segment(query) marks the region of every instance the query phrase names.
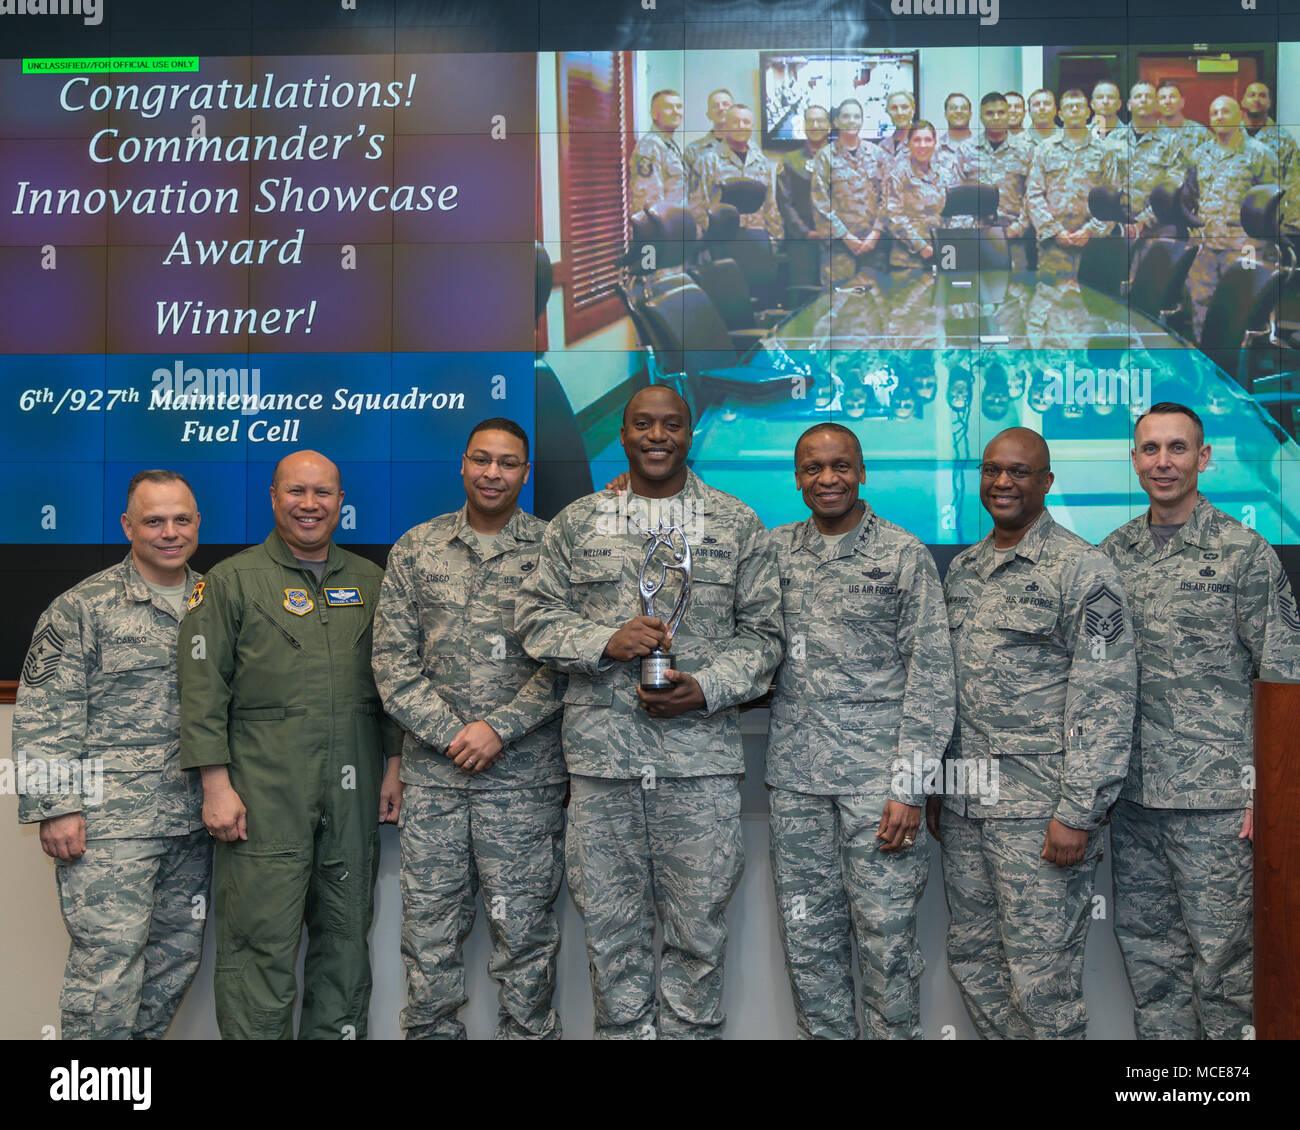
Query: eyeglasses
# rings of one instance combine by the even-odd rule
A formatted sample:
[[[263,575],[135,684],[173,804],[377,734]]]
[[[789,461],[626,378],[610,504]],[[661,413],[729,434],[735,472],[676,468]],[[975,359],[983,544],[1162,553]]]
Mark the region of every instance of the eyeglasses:
[[[997,480],[1004,472],[1017,482],[1023,481],[1032,475],[1048,471],[1049,467],[1034,469],[1020,465],[1005,467],[992,463],[982,463],[979,467],[982,478]]]
[[[486,470],[495,462],[501,471],[508,473],[516,471],[525,465],[525,461],[509,456],[498,458],[493,458],[479,454],[465,456],[469,461],[481,470]]]

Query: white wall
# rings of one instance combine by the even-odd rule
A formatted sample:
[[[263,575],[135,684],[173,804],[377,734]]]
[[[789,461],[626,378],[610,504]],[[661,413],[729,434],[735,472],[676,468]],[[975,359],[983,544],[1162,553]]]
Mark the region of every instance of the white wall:
[[[725,996],[729,1039],[787,1039],[795,1036],[794,1015],[781,952],[768,853],[766,798],[761,778],[768,712],[757,710],[742,715],[748,773],[743,783],[746,869],[728,912],[730,938]],[[58,1027],[58,995],[68,944],[57,906],[53,862],[41,853],[36,827],[16,824],[16,797],[0,795],[0,856],[7,864],[0,872],[0,950],[7,958],[0,966],[0,1039],[40,1039],[48,1026]],[[398,1015],[404,991],[400,949],[400,903],[396,828],[381,829],[382,854],[371,943],[374,986],[370,1019],[371,1039],[399,1039]],[[1111,892],[1109,850],[1099,872],[1098,893],[1104,897],[1107,918],[1093,922],[1086,950],[1086,990],[1090,1039],[1132,1038],[1131,1000],[1110,922]],[[927,965],[922,984],[922,1011],[926,1037],[939,1039],[950,1024],[957,1039],[974,1038],[974,1032],[946,966],[943,947],[948,918],[937,851],[919,913],[921,945]],[[581,921],[565,887],[560,896],[562,938],[556,1002],[567,1038],[590,1038],[593,1017]],[[482,910],[466,948],[470,1002],[461,1015],[472,1038],[490,1038],[495,1023],[496,990],[486,971],[489,950]],[[209,928],[202,967],[167,1037],[171,1039],[217,1038],[212,998],[213,931]],[[11,757],[12,706],[0,707],[0,757]]]

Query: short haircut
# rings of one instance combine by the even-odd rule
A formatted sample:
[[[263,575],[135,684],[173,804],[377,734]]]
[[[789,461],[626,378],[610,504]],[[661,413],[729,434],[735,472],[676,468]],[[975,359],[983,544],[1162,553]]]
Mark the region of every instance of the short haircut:
[[[971,100],[964,93],[958,92],[950,92],[944,100],[944,108],[946,109],[949,103],[955,98],[960,98],[966,101],[969,105]]]
[[[899,90],[890,93],[887,98],[886,104],[895,98],[900,96],[905,97],[914,107],[916,103],[911,91]]]
[[[1019,426],[1013,426],[1004,429],[993,437],[986,446],[985,450],[1003,436],[1017,433],[1033,442],[1039,451],[1044,462],[1043,471],[1050,471],[1050,448],[1045,438],[1039,433],[1030,428]]]
[[[127,491],[127,509],[138,486],[144,482],[160,484],[179,482],[193,495],[193,489],[187,479],[180,472],[164,469],[148,469],[137,472],[129,481]]]
[[[1119,83],[1112,79],[1103,78],[1094,83],[1092,90],[1092,96],[1095,96],[1097,91],[1100,87],[1109,85],[1114,87],[1118,96],[1120,93],[1120,88]]]
[[[815,424],[804,431],[797,440],[794,451],[794,458],[797,469],[798,463],[798,451],[804,440],[820,432],[827,432],[847,436],[852,442],[856,454],[860,469],[864,467],[864,459],[860,441],[855,432],[843,425],[831,421]]]
[[[1136,420],[1134,427],[1135,440],[1138,425],[1149,416],[1157,414],[1183,414],[1193,421],[1196,431],[1198,447],[1204,445],[1205,428],[1202,421],[1198,414],[1188,406],[1175,402],[1160,402],[1153,405]]]
[[[830,115],[830,111],[825,107],[818,104],[811,104],[804,108],[804,115],[806,119],[808,114],[816,110],[819,110],[826,114],[829,120]]]
[[[909,129],[909,137],[914,134],[921,131],[928,130],[937,136],[937,131],[934,125],[929,121],[925,119],[918,119],[913,121]]]
[[[1074,97],[1081,98],[1086,102],[1089,100],[1084,91],[1078,88],[1072,88],[1062,93],[1059,100],[1062,105],[1066,99]]]
[[[716,94],[725,94],[730,98],[735,98],[731,91],[725,88],[718,88],[709,93],[706,99],[706,104],[713,99]]]
[[[1053,103],[1057,100],[1054,92],[1046,88],[1038,88],[1029,95],[1029,101],[1041,94],[1047,94],[1053,98]]]
[[[1157,87],[1157,94],[1161,89],[1170,88],[1176,91],[1181,97],[1183,94],[1179,83],[1171,79],[1165,79],[1160,81]]]
[[[980,103],[981,108],[986,105],[999,101],[1003,102],[1007,101],[1008,96],[996,91],[991,91],[982,97]]]
[[[674,89],[668,88],[657,90],[652,96],[650,102],[652,108],[654,104],[661,96],[672,96],[681,97],[680,92]]]
[[[690,406],[683,396],[669,385],[663,384],[652,384],[640,389],[629,398],[625,405],[622,415],[622,426],[626,428],[628,419],[628,410],[635,399],[641,393],[650,389],[662,390],[675,396],[679,402],[686,415],[688,431],[693,431],[693,419]]]
[[[1129,93],[1130,97],[1137,88],[1144,86],[1150,87],[1155,90],[1155,85],[1151,80],[1145,79],[1139,79],[1132,84]]]
[[[522,427],[516,422],[508,418],[497,417],[487,419],[475,425],[467,437],[466,446],[467,451],[474,436],[480,432],[488,430],[497,430],[505,432],[520,440],[523,445],[525,463],[529,460],[530,446],[528,436]]]
[[[1024,96],[1019,91],[1013,90],[1009,90],[1005,92],[1005,98],[1009,100],[1012,97],[1020,98],[1023,102]]]
[[[737,110],[742,110],[750,112],[752,115],[753,111],[749,105],[740,103],[734,103],[728,108],[728,113]]]
[[[856,98],[845,98],[836,108],[835,115],[837,119],[847,105],[851,104],[857,106],[860,112],[862,112],[862,104]]]

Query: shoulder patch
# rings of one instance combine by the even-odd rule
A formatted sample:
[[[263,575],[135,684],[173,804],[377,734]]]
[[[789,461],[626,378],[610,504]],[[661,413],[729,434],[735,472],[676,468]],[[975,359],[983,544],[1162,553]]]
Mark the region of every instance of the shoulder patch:
[[[1103,584],[1093,589],[1085,600],[1085,628],[1089,635],[1100,638],[1109,645],[1115,643],[1123,633],[1122,603],[1107,585]]]
[[[299,616],[305,615],[314,609],[314,602],[310,597],[306,590],[298,588],[284,588],[285,598],[282,605],[290,612]]]
[[[205,581],[197,581],[194,586],[186,601],[186,607],[187,611],[191,611],[195,609],[202,603],[204,594],[205,585]]]
[[[643,178],[648,178],[654,175],[654,161],[652,157],[645,155],[637,154],[634,159],[635,171],[637,176]]]
[[[38,687],[49,681],[56,672],[66,647],[66,638],[49,623],[34,637],[23,666],[23,682],[30,687]]]
[[[1280,617],[1287,626],[1293,630],[1300,631],[1300,612],[1297,608],[1297,604],[1285,572],[1279,569],[1276,584],[1279,612]]]

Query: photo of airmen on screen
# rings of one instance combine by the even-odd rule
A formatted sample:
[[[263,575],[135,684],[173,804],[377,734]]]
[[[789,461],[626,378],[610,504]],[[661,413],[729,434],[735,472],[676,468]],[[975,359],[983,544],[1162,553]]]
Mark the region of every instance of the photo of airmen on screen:
[[[1286,501],[1297,468],[1295,362],[1300,334],[1294,279],[1300,210],[1292,188],[1300,162],[1276,88],[1277,46],[1204,55],[1186,47],[1118,47],[1107,53],[1063,47],[899,50],[666,52],[608,53],[628,111],[623,155],[607,154],[625,176],[625,245],[610,252],[620,276],[610,307],[639,350],[628,376],[678,387],[697,415],[692,464],[709,464],[726,489],[753,488],[753,476],[773,464],[773,491],[759,496],[760,516],[770,523],[794,518],[797,501],[785,488],[784,454],[806,425],[828,418],[855,429],[874,463],[891,466],[888,489],[926,543],[970,541],[981,523],[971,465],[984,439],[1002,427],[1023,423],[1046,435],[1066,459],[1090,463],[1090,487],[1065,501],[1077,530],[1099,537],[1130,514],[1127,430],[1144,409],[1161,400],[1195,403],[1233,439],[1215,453],[1221,491],[1270,503],[1256,518],[1267,537],[1294,541],[1300,518]],[[562,383],[584,364],[583,342],[548,354]],[[588,435],[593,469],[614,445]],[[579,61],[560,53],[555,64],[574,83]]]

